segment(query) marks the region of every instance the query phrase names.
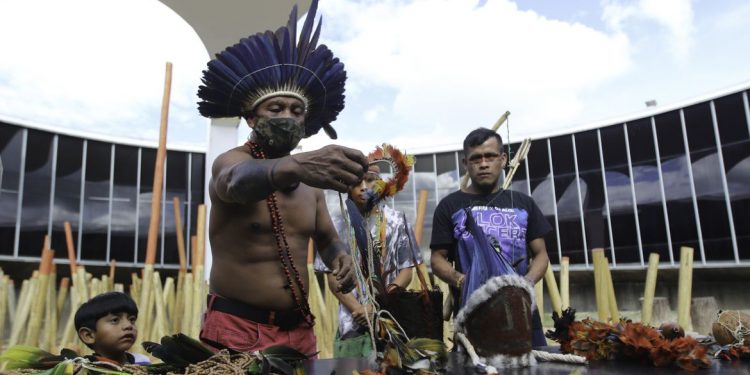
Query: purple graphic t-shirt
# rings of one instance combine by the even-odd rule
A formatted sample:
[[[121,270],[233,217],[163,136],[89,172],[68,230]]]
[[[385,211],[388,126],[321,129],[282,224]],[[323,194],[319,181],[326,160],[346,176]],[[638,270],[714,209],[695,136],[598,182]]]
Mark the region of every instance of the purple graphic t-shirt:
[[[518,275],[525,275],[528,270],[529,257],[528,242],[544,236],[550,231],[551,227],[533,200],[527,195],[515,191],[507,190],[495,194],[479,195],[457,191],[445,197],[437,206],[433,220],[432,240],[430,245],[431,249],[448,249],[450,260],[456,259],[456,249],[459,242],[470,248],[476,244],[471,233],[466,228],[466,208],[470,206],[473,218],[481,228],[496,251],[501,251],[514,267]],[[458,270],[463,272],[462,265],[458,264]]]

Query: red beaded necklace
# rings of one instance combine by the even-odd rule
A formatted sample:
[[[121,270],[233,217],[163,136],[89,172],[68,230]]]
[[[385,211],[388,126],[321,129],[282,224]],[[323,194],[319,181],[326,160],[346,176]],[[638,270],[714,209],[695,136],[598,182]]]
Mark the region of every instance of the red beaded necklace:
[[[278,202],[275,193],[273,192],[268,195],[266,200],[271,219],[271,223],[280,259],[293,299],[297,305],[297,310],[304,316],[306,323],[313,327],[314,321],[314,317],[312,313],[305,297],[307,294],[299,272],[295,264],[286,238],[284,224],[278,206]],[[249,146],[252,156],[257,159],[266,159],[266,156],[260,145],[250,140],[245,143]],[[303,296],[298,296],[293,286],[292,273],[294,274],[294,281],[301,292]],[[292,271],[288,270],[291,266]]]

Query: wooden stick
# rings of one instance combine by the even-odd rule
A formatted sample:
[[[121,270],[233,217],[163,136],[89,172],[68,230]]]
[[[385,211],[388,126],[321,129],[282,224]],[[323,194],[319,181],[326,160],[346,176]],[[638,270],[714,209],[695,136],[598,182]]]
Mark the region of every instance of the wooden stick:
[[[510,169],[503,182],[503,189],[508,189],[512,182],[514,176],[521,163],[527,156],[530,149],[531,141],[532,139],[528,138],[523,140],[513,159],[511,160],[509,165]]]
[[[70,283],[70,278],[67,277],[63,277],[60,282],[59,291],[57,297],[56,305],[57,309],[57,316],[61,316],[65,303],[68,294]]]
[[[52,273],[48,280],[47,296],[45,312],[45,327],[42,331],[45,337],[46,348],[51,351],[57,351],[57,342],[58,320],[57,308],[56,304],[57,300],[57,292],[55,288],[56,280],[56,273]]]
[[[174,213],[177,242],[177,243],[180,271],[183,271],[187,268],[186,261],[185,244],[182,223],[182,220],[180,206],[180,200],[176,195],[173,199]]]
[[[561,309],[564,310],[570,307],[569,281],[569,257],[565,256],[561,258],[560,267],[560,283],[561,305]]]
[[[115,279],[116,264],[116,260],[112,259],[110,262],[109,276],[109,280],[108,289],[111,291],[113,288],[114,283]]]
[[[167,335],[168,325],[165,307],[163,297],[163,290],[159,272],[154,272],[153,277],[153,284],[156,315],[154,325],[154,335],[151,336],[155,341],[159,341],[161,337]]]
[[[613,322],[619,322],[620,316],[616,300],[615,292],[612,279],[611,272],[609,268],[609,263],[607,258],[605,256],[603,265],[604,267],[606,279],[606,283],[608,302],[610,317]]]
[[[176,333],[180,332],[181,328],[181,324],[183,316],[184,302],[185,297],[184,292],[185,278],[186,274],[185,270],[180,270],[178,273],[177,285],[175,291],[175,306],[172,317],[172,333]]]
[[[195,235],[191,236],[191,271],[194,273],[196,269],[198,264],[197,247],[197,238]]]
[[[132,272],[131,275],[131,286],[130,291],[131,297],[135,300],[139,300],[140,298],[140,287],[141,283],[140,279],[137,274],[138,273]]]
[[[206,206],[203,204],[198,205],[197,214],[196,237],[196,247],[197,265],[201,266],[204,265],[205,245],[206,221]],[[202,279],[203,279],[203,275],[196,275]]]
[[[313,264],[314,256],[314,245],[311,238],[308,242],[308,256],[306,265],[308,273],[308,302],[311,312],[318,319],[313,329],[316,340],[317,349],[319,353],[319,358],[332,358],[333,354],[333,339],[335,332],[330,331],[330,324],[327,317],[324,312],[325,303],[323,299],[323,295],[315,273]]]
[[[544,278],[541,278],[535,285],[535,298],[538,311],[541,317],[545,316],[544,315],[544,297],[543,293],[544,289],[543,290],[544,284]]]
[[[38,271],[35,271],[35,275],[33,275],[28,284],[27,295],[23,296],[19,304],[20,309],[16,314],[15,320],[14,320],[8,345],[11,346],[25,340],[21,340],[24,329],[28,327],[26,323],[30,313],[33,301],[38,289]]]
[[[206,299],[206,287],[204,271],[205,238],[206,206],[202,204],[198,206],[197,216],[195,256],[197,261],[195,261],[196,267],[193,273],[193,289],[192,304],[193,302],[190,330],[190,337],[198,338],[200,330],[202,314]]]
[[[204,279],[203,274],[203,265],[199,264],[194,275],[193,284],[193,304],[190,331],[190,337],[198,339],[201,323],[201,319],[203,312],[203,306],[205,306],[206,300],[203,290]],[[200,242],[198,245],[200,249]]]
[[[647,326],[651,324],[653,309],[653,304],[654,300],[658,269],[659,259],[659,253],[651,253],[649,257],[649,264],[645,284],[644,295],[642,304],[641,319],[641,323]]]
[[[152,200],[150,220],[147,243],[145,263],[151,265],[155,264],[157,245],[158,229],[159,229],[161,210],[161,199],[163,186],[164,168],[166,156],[166,146],[167,128],[172,76],[172,64],[167,61],[164,89],[161,112],[161,118],[159,140],[155,165],[152,193]],[[150,285],[152,280],[146,281],[144,278],[144,282]],[[149,278],[153,277],[149,274]]]
[[[692,282],[693,249],[689,247],[681,247],[680,263],[678,287],[678,324],[686,331],[692,330],[692,324],[690,314],[690,310]]]
[[[31,346],[37,346],[39,342],[39,336],[44,313],[45,304],[47,300],[47,292],[54,254],[54,251],[48,248],[48,241],[45,235],[45,247],[42,252],[39,270],[39,276],[37,280],[38,285],[38,289],[33,297],[31,313],[25,339],[25,344]]]
[[[63,339],[60,341],[62,345],[67,345],[71,343],[79,341],[77,333],[75,329],[74,322],[75,311],[85,302],[89,299],[88,289],[86,285],[86,273],[83,266],[78,266],[75,273],[73,274],[72,283],[73,286],[70,293],[70,312],[63,331]]]
[[[30,282],[29,278],[26,280],[22,281],[21,289],[18,295],[17,303],[15,304],[15,308],[11,315],[11,324],[16,325],[16,317],[20,317],[21,310],[25,302],[25,298],[27,298],[29,294]]]
[[[424,189],[420,190],[418,199],[416,219],[414,227],[414,232],[416,243],[418,248],[422,242],[425,216],[428,197],[428,190]],[[416,265],[413,269],[412,280],[406,288],[410,290],[421,290],[421,284],[417,272],[420,272],[427,284],[427,288],[433,288],[431,287],[426,267],[424,263]],[[419,248],[416,251],[421,251]]]
[[[491,130],[497,132],[497,131],[501,125],[505,122],[510,114],[510,113],[511,112],[507,111],[501,115],[492,127]],[[469,180],[469,176],[467,172],[462,178],[460,184],[460,188],[461,190],[465,189],[468,185]]]
[[[75,274],[77,269],[77,260],[76,253],[73,240],[72,229],[69,221],[64,221],[64,228],[66,239],[68,259],[69,261],[71,276]]]
[[[428,195],[428,190],[424,189],[419,191],[416,220],[414,229],[415,239],[417,243],[417,246],[421,246],[424,226],[424,221],[427,203]]]
[[[598,318],[600,322],[607,322],[609,318],[608,297],[606,285],[606,276],[604,272],[603,263],[604,258],[603,249],[592,249],[592,254],[594,270],[595,289]]]
[[[175,315],[175,305],[176,301],[174,277],[167,277],[163,286],[163,291],[162,298],[165,308],[165,313],[166,319],[170,324],[165,327],[165,334],[177,333],[172,331],[173,327],[171,323],[174,319]]]
[[[16,291],[15,284],[13,279],[9,279],[8,300],[8,322],[12,325],[14,320],[17,304],[17,296]]]
[[[551,263],[549,263],[544,276],[545,281],[552,306],[553,310],[558,313],[560,317],[562,313],[561,306],[561,299],[559,291],[555,277],[553,272]]]
[[[150,298],[152,290],[154,267],[152,263],[145,263],[143,270],[143,275],[141,283],[140,293],[138,306],[140,311],[139,312],[142,318],[137,320],[136,324],[139,334],[134,347],[138,350],[142,351],[141,346],[142,341],[147,340],[148,330],[148,324],[151,320]]]
[[[183,288],[184,296],[183,300],[184,302],[184,307],[183,311],[182,324],[180,330],[183,334],[189,335],[191,328],[193,312],[193,274],[188,272],[185,276],[184,289]]]
[[[11,287],[9,276],[3,275],[2,279],[0,279],[0,347],[2,347],[4,341],[5,335],[6,313],[8,309],[8,300],[9,302],[8,294]]]

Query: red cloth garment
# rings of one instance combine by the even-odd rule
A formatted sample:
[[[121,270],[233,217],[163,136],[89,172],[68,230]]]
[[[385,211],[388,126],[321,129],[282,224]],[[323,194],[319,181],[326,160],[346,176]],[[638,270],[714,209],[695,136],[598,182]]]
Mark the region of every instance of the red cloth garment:
[[[274,325],[258,323],[250,320],[244,319],[228,313],[209,309],[206,313],[199,339],[216,351],[220,349],[215,344],[219,344],[243,352],[250,352],[260,350],[275,345],[285,345],[309,356],[317,352],[316,341],[312,327],[307,326],[303,321],[298,327],[285,331]]]

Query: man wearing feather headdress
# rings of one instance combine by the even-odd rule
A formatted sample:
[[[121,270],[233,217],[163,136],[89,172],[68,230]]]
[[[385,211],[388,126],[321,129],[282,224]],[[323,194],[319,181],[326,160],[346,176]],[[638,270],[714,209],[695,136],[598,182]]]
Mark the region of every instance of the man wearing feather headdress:
[[[308,275],[305,267],[308,241],[312,237],[319,246],[322,260],[332,271],[336,291],[348,292],[354,286],[351,261],[332,224],[321,189],[334,189],[342,192],[358,182],[367,168],[367,159],[360,151],[333,145],[318,150],[290,155],[301,139],[314,135],[322,128],[332,139],[337,136],[330,124],[343,108],[345,73],[342,64],[325,45],[317,45],[321,23],[312,31],[318,2],[313,0],[297,43],[297,10],[295,6],[285,27],[248,37],[220,53],[208,63],[199,92],[199,112],[208,118],[243,117],[253,132],[247,143],[221,154],[213,163],[209,192],[212,204],[209,227],[213,258],[210,280],[211,289],[200,337],[202,341],[216,348],[228,347],[248,352],[279,344],[287,345],[309,355],[317,351],[313,329],[314,320],[307,302]]]
[[[347,204],[350,210],[348,222],[362,227],[360,233],[370,236],[370,240],[358,242],[350,237],[350,231],[347,225],[347,220],[339,213],[332,213],[333,222],[342,240],[346,243],[354,242],[355,246],[368,245],[375,247],[374,258],[380,260],[377,270],[381,275],[376,279],[384,288],[387,294],[406,288],[411,282],[415,260],[421,264],[421,251],[416,248],[413,230],[406,221],[403,213],[393,209],[381,201],[374,204],[372,190],[375,183],[381,179],[379,166],[371,165],[360,183],[349,189]],[[333,292],[340,302],[339,315],[339,327],[334,344],[334,357],[352,357],[367,356],[372,349],[368,328],[368,316],[372,316],[373,304],[361,304],[356,290],[349,293]],[[329,272],[320,257],[316,255],[315,270],[321,272]],[[331,288],[335,290],[335,280],[329,273],[327,280]],[[360,252],[367,252],[367,248],[360,248]],[[355,228],[355,237],[359,228]]]
[[[508,158],[503,149],[502,138],[495,132],[482,127],[471,132],[465,139],[463,145],[465,156],[462,161],[472,182],[466,189],[454,192],[442,199],[435,210],[433,221],[431,266],[435,275],[452,286],[459,298],[458,307],[464,307],[472,293],[481,287],[490,278],[498,274],[479,275],[477,270],[467,275],[467,269],[481,252],[492,252],[502,256],[512,268],[509,273],[523,277],[521,286],[533,293],[533,285],[543,277],[549,262],[544,237],[552,229],[531,197],[519,192],[502,189],[501,176]],[[546,346],[538,311],[534,310],[532,316],[532,346]],[[481,229],[477,235],[486,235],[487,242],[474,237],[471,227]],[[479,243],[484,242],[490,246],[484,246]]]

